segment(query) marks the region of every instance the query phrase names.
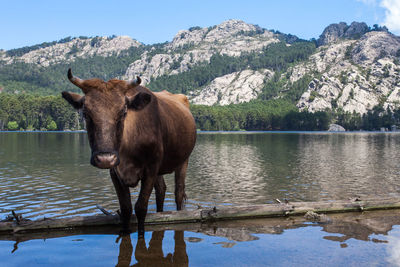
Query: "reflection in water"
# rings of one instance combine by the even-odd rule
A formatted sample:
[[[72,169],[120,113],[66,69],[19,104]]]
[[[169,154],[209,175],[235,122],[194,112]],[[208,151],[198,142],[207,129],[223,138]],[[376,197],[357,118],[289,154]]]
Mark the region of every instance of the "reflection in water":
[[[299,152],[298,156],[299,168],[298,172],[300,177],[307,177],[309,181],[318,184],[319,189],[313,200],[328,199],[342,199],[357,196],[385,196],[389,194],[395,194],[399,192],[400,155],[397,148],[400,144],[400,140],[398,134],[363,134],[342,135],[322,135],[318,136],[304,135],[300,136],[299,141]]]
[[[392,235],[388,236],[388,251],[389,253],[388,262],[396,266],[400,266],[400,228],[398,227],[397,227],[392,231],[394,232]]]
[[[12,242],[0,241],[0,258],[11,266],[20,266],[43,262],[42,265],[57,266],[61,263],[67,266],[81,266],[98,265],[100,258],[105,266],[115,265],[120,266],[189,266],[189,261],[192,266],[210,265],[215,266],[313,266],[317,263],[326,266],[389,266],[400,266],[400,210],[387,210],[389,211],[370,212],[329,215],[331,220],[324,224],[307,222],[303,217],[278,218],[219,222],[211,224],[184,224],[170,225],[165,228],[149,225],[147,234],[151,238],[147,244],[144,239],[136,240],[137,234],[127,235],[117,239],[118,246],[115,242],[115,229],[88,228],[80,230],[27,233],[20,236],[11,233],[0,235],[0,240],[13,240],[19,242],[17,250],[10,254],[14,247]],[[52,261],[43,261],[43,257],[48,258],[50,254]]]
[[[229,136],[221,135],[200,135],[193,154],[191,156],[186,185],[187,195],[196,200],[204,200],[214,205],[221,202],[230,203],[239,203],[245,199],[251,199],[256,203],[260,198],[263,199],[262,189],[266,187],[266,180],[260,172],[265,161],[255,148],[254,140],[250,138],[255,136],[233,135]],[[206,194],[207,198],[203,198]]]
[[[0,151],[5,153],[0,158],[0,215],[8,214],[11,210],[15,210],[27,217],[33,219],[48,217],[68,216],[78,214],[93,214],[96,203],[103,203],[115,210],[119,207],[114,204],[115,195],[106,171],[90,167],[87,158],[90,152],[85,135],[78,133],[0,133]]]
[[[400,190],[400,133],[346,133],[342,134],[320,133],[254,133],[252,134],[199,134],[197,143],[190,160],[186,183],[186,193],[189,199],[186,209],[195,209],[198,205],[209,207],[216,205],[255,204],[271,203],[275,199],[287,199],[291,201],[312,201],[342,199],[357,196],[365,197],[398,194]],[[90,150],[86,133],[0,133],[0,221],[13,210],[30,219],[63,217],[75,215],[90,215],[99,213],[96,204],[114,212],[119,206],[108,172],[90,166],[89,161]],[[164,210],[175,210],[174,193],[174,178],[168,174],[166,181],[168,187]],[[152,196],[149,208],[150,212],[155,212],[155,200]],[[132,189],[132,198],[134,202],[138,189]]]
[[[130,266],[131,259],[133,251],[133,247],[131,241],[131,237],[130,235],[126,235],[122,237],[121,243],[119,249],[119,253],[117,266],[119,267]]]
[[[400,150],[396,149],[400,146],[400,133],[346,133],[342,134],[322,133],[264,133],[262,134],[204,134],[200,136],[191,160],[188,172],[187,185],[188,196],[196,200],[205,200],[214,203],[244,204],[267,203],[277,198],[295,201],[313,201],[343,199],[356,196],[368,197],[377,195],[384,196],[400,193]]]
[[[154,231],[151,238],[148,249],[144,239],[138,239],[135,250],[135,258],[137,263],[131,266],[188,266],[189,261],[186,249],[186,245],[184,239],[184,231],[175,231],[174,236],[174,252],[164,256],[163,248],[164,231]],[[131,242],[131,235],[127,235],[122,237],[118,259],[118,264],[115,266],[130,266],[133,249]]]

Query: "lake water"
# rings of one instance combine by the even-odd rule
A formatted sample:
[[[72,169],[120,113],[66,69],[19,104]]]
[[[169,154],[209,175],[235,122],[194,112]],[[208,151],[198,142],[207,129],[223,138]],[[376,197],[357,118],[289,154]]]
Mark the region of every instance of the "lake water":
[[[97,228],[83,230],[37,233],[14,235],[0,235],[0,249],[1,266],[170,266],[272,266],[276,267],[301,266],[400,266],[400,211],[384,211],[330,215],[332,222],[328,224],[317,224],[305,222],[301,216],[284,219],[263,219],[229,222],[221,222],[208,225],[195,224],[166,226],[156,230],[153,225],[146,228],[145,239],[138,240],[136,233],[119,238],[116,229]]]
[[[146,247],[136,239],[135,233],[115,244],[116,233],[72,233],[68,235],[41,237],[46,239],[14,237],[8,239],[24,241],[14,253],[15,245],[14,241],[0,241],[0,257],[11,266],[29,265],[102,266],[116,265],[121,259],[120,266],[130,264],[145,265],[147,260],[172,266],[190,265],[195,266],[285,266],[289,265],[318,266],[352,265],[357,266],[383,266],[400,264],[400,223],[400,219],[393,219],[389,225],[385,221],[390,214],[400,215],[397,211],[390,211],[382,222],[379,216],[362,224],[358,221],[339,220],[337,224],[322,225],[303,222],[293,222],[289,225],[281,222],[261,221],[257,226],[254,220],[237,226],[214,226],[210,228],[191,226],[181,229],[147,230],[146,235]],[[187,209],[225,205],[273,203],[277,199],[293,201],[312,201],[346,199],[353,197],[399,196],[400,186],[400,133],[280,133],[199,133],[195,149],[191,157],[186,181]],[[85,133],[0,133],[0,220],[13,210],[29,219],[99,214],[96,203],[111,211],[118,210],[118,201],[107,171],[96,169],[89,164],[90,150]],[[175,210],[173,176],[166,176],[167,189],[166,210]],[[150,212],[155,210],[154,196],[150,204]],[[134,189],[131,194],[134,202],[138,191]],[[75,257],[65,257],[67,251]]]
[[[198,140],[191,157],[186,181],[187,209],[193,209],[200,205],[204,207],[219,205],[272,203],[277,198],[292,201],[309,201],[345,199],[357,196],[365,197],[397,195],[400,191],[400,133],[271,133],[233,134],[205,133],[198,135]],[[94,168],[89,164],[90,152],[86,133],[0,133],[0,218],[14,210],[27,218],[34,219],[46,217],[61,217],[77,215],[87,215],[99,213],[96,203],[113,212],[118,209],[118,201],[107,171]],[[175,210],[173,175],[165,176],[167,185],[166,210]],[[154,196],[150,204],[150,210],[155,210]],[[132,193],[134,202],[138,191],[133,188]]]

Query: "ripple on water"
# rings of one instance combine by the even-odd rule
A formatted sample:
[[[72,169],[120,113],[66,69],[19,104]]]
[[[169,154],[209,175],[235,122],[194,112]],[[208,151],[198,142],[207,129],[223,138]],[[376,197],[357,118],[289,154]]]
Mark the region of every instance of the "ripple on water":
[[[388,195],[398,194],[400,190],[400,149],[400,134],[394,134],[389,137],[381,134],[349,134],[339,135],[317,134],[269,134],[220,135],[216,134],[199,135],[195,149],[191,157],[186,181],[187,209],[219,205],[271,203],[276,198],[294,201],[310,201],[344,199],[355,196]],[[96,208],[96,203],[109,210],[116,211],[119,207],[117,197],[107,171],[97,169],[90,166],[88,160],[90,151],[85,134],[60,134],[56,137],[46,134],[15,134],[0,135],[0,216],[5,216],[13,209],[31,219],[43,217],[58,217],[96,214],[101,212]],[[166,175],[167,193],[164,210],[175,210],[173,175]],[[155,199],[152,194],[149,207],[149,211],[155,211]],[[131,189],[133,202],[137,198],[138,188]]]

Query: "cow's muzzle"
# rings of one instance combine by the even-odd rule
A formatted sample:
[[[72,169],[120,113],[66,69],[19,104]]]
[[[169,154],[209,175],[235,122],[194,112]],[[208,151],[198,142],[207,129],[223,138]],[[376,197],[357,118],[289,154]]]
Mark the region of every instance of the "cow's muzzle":
[[[109,152],[96,152],[98,153],[94,153],[91,158],[91,164],[96,167],[103,169],[109,169],[117,166],[120,162],[119,158],[117,153]]]

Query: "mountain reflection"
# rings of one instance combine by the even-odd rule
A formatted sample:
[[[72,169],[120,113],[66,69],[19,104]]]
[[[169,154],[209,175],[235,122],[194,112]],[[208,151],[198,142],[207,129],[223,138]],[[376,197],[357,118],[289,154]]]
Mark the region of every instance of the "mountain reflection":
[[[356,196],[363,196],[367,197],[379,195],[384,196],[398,192],[399,188],[399,170],[400,154],[396,152],[397,148],[400,144],[400,140],[397,135],[369,134],[354,134],[348,135],[336,135],[328,134],[316,136],[308,135],[300,135],[298,144],[299,150],[297,158],[298,166],[296,170],[300,183],[307,185],[313,184],[316,189],[313,196],[308,195],[306,200],[317,201],[321,200],[344,199]]]
[[[200,135],[194,151],[190,160],[186,186],[188,198],[200,200],[207,196],[206,200],[210,203],[219,203],[223,202],[232,203],[246,202],[250,199],[255,200],[259,198],[263,198],[263,189],[267,186],[265,180],[260,171],[263,167],[264,162],[253,143],[247,140],[252,136],[234,135],[227,136],[223,135]]]
[[[162,248],[164,236],[164,231],[154,231],[151,238],[148,249],[144,239],[138,239],[137,242],[134,255],[137,263],[132,265],[133,266],[188,266],[189,261],[186,249],[186,244],[184,240],[184,231],[174,231],[174,253],[169,253],[165,256]],[[130,266],[133,250],[130,234],[122,237],[118,259],[118,263],[116,266],[122,267],[123,266]]]
[[[371,133],[347,133],[343,134],[319,133],[270,133],[266,134],[209,134],[199,135],[199,140],[190,161],[187,180],[187,195],[192,199],[198,200],[206,198],[209,203],[217,203],[250,204],[270,202],[277,198],[293,201],[315,201],[345,199],[356,196],[370,197],[378,194],[384,196],[398,193],[400,181],[400,151],[396,148],[400,146],[400,135],[395,133],[391,134]]]
[[[377,196],[386,196],[400,192],[400,133],[394,133],[245,133],[243,134],[199,134],[196,146],[191,156],[186,181],[187,209],[195,209],[198,205],[209,207],[227,204],[261,204],[270,203],[277,199],[293,201],[312,201],[345,199],[356,196],[366,197]],[[89,165],[90,150],[86,133],[8,133],[0,135],[0,155],[8,155],[0,157],[0,220],[4,218],[13,210],[28,219],[59,218],[78,215],[91,215],[98,214],[97,203],[108,210],[116,210],[120,207],[107,171],[96,169]],[[175,210],[173,175],[166,175],[167,190],[165,210]],[[155,211],[155,200],[153,195],[150,200],[149,211]],[[135,201],[139,187],[132,189],[132,201]]]

